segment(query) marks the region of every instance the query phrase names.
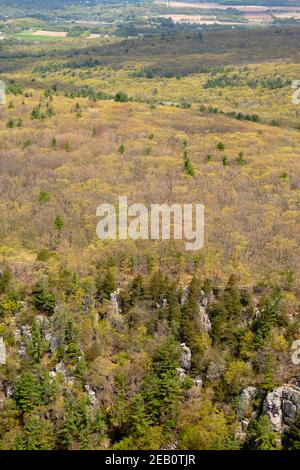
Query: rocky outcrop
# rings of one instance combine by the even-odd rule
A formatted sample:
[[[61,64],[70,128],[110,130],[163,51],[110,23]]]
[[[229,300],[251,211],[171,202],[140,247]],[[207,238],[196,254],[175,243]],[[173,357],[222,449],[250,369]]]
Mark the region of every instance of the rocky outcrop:
[[[193,385],[198,388],[202,388],[203,386],[203,381],[202,377],[198,376],[196,376],[193,380]]]
[[[290,425],[295,418],[298,412],[300,412],[300,388],[295,385],[288,384],[281,387],[275,388],[272,392],[268,393],[263,403],[263,411],[269,418],[271,422],[273,430],[277,432],[282,432],[286,427]]]
[[[276,432],[281,433],[286,430],[300,412],[300,388],[299,383],[290,383],[276,388],[272,391],[266,394],[264,391],[256,387],[250,386],[245,388],[241,393],[239,403],[239,411],[238,415],[241,426],[240,432],[245,432],[251,419],[259,417],[259,411],[255,407],[255,399],[258,398],[262,400],[262,413],[266,415],[270,420],[272,426],[272,430]]]
[[[185,369],[181,368],[177,368],[176,371],[179,376],[180,380],[183,381],[186,377],[187,375]]]
[[[165,298],[163,299],[162,299],[158,302],[156,304],[156,308],[158,309],[162,309],[166,307],[167,303],[167,299]]]
[[[69,386],[72,387],[74,384],[74,378],[75,377],[71,376],[64,363],[61,361],[55,365],[55,370],[50,373],[51,377],[54,378],[57,374],[61,374],[65,383]]]
[[[206,311],[206,307],[200,304],[199,307],[199,316],[200,322],[202,327],[205,332],[210,332],[211,330],[211,322],[208,315]]]
[[[242,390],[240,398],[240,415],[244,418],[247,414],[252,413],[253,407],[253,401],[258,394],[259,392],[258,388],[251,386],[249,386]]]
[[[282,406],[283,420],[285,424],[289,424],[295,419],[298,412],[300,412],[300,388],[296,387],[284,387],[282,391]]]
[[[12,386],[8,381],[4,381],[3,380],[2,385],[0,381],[0,390],[2,387],[2,389],[4,393],[2,396],[3,403],[6,399],[12,398],[14,391]]]
[[[203,381],[202,377],[198,376],[197,376],[193,379],[192,380],[193,386],[198,387],[196,388],[202,389],[203,385]],[[185,369],[181,367],[179,368],[177,368],[176,371],[179,376],[180,381],[184,381],[188,376]]]
[[[21,357],[25,356],[26,352],[26,344],[31,341],[31,336],[32,338],[31,331],[31,327],[28,325],[23,325],[19,328],[16,328],[14,333],[15,335],[15,339],[18,346],[18,353],[20,357]]]
[[[269,418],[271,422],[273,430],[277,432],[281,432],[282,426],[282,407],[281,409],[282,393],[283,387],[278,387],[271,392],[267,394],[263,404],[263,411]]]
[[[5,82],[1,80],[0,81],[0,105],[5,105],[6,101],[6,94],[5,90],[6,90]]]
[[[255,410],[254,401],[256,397],[260,394],[260,390],[256,387],[252,386],[249,386],[242,390],[239,401],[238,416],[240,424],[240,428],[237,432],[237,439],[242,440],[246,439],[246,431],[251,419],[256,418],[258,414],[258,410]]]
[[[31,327],[28,325],[22,325],[21,328],[21,337],[25,340],[31,340],[32,336],[31,331]]]
[[[182,343],[181,346],[181,365],[183,369],[188,371],[191,367],[191,351],[189,347],[184,343]]]
[[[241,397],[242,401],[247,404],[252,400],[254,399],[257,394],[258,394],[259,390],[257,387],[251,386],[249,386],[242,390]]]
[[[6,347],[4,341],[2,337],[0,337],[0,365],[5,365],[6,363]]]
[[[119,293],[119,290],[116,291],[111,293],[110,296],[110,301],[113,309],[113,313],[119,315],[117,314],[121,313],[121,305]]]
[[[84,387],[85,390],[87,394],[92,405],[94,406],[98,405],[98,401],[96,396],[96,392],[95,392],[90,384],[86,384]]]
[[[189,291],[188,287],[185,287],[183,290],[183,291],[180,302],[182,306],[183,305],[186,303],[188,296]]]

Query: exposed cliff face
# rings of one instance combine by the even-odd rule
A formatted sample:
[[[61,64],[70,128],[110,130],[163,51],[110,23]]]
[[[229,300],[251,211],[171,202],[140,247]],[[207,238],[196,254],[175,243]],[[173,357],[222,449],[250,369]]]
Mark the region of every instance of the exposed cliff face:
[[[119,289],[118,290],[110,294],[110,300],[113,311],[113,313],[117,314],[121,313],[121,304],[120,300]]]
[[[190,369],[191,365],[191,351],[189,347],[184,343],[182,343],[181,346],[181,362],[182,368],[186,370],[187,371]]]
[[[248,414],[253,412],[252,409],[253,401],[258,394],[260,390],[256,387],[252,386],[249,386],[242,390],[242,391],[240,399],[240,417],[243,418]]]
[[[211,330],[211,322],[206,310],[206,307],[200,304],[199,307],[199,316],[200,322],[205,332],[210,332]]]
[[[279,432],[284,431],[287,426],[290,425],[300,411],[300,389],[299,385],[287,384],[274,390],[266,395],[263,405],[263,411],[270,419],[274,431]]]
[[[267,394],[263,404],[263,411],[269,418],[272,424],[273,430],[277,432],[281,432],[282,426],[282,391],[283,387],[280,387]]]
[[[256,398],[260,398],[262,401],[262,414],[265,414],[270,420],[274,432],[282,433],[286,430],[300,412],[300,386],[299,382],[294,384],[285,384],[266,394],[265,392],[256,387],[249,386],[242,391],[240,398],[240,408],[239,417],[241,426],[240,439],[245,437],[245,432],[251,419],[256,418],[259,414],[259,410],[255,409],[254,402]]]

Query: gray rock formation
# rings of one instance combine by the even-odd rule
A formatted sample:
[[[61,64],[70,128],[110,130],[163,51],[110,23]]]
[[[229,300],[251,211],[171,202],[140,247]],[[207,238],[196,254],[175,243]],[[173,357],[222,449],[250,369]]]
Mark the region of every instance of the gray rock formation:
[[[263,404],[263,413],[268,416],[272,425],[272,429],[277,432],[281,432],[282,428],[282,407],[281,409],[282,393],[283,387],[278,387],[271,392],[267,394]]]
[[[0,81],[0,105],[5,105],[6,101],[6,89],[5,82],[1,80]]]
[[[183,289],[183,293],[180,301],[181,305],[184,305],[187,300],[188,296],[189,289],[187,288],[189,287],[186,287]]]
[[[165,308],[167,304],[167,299],[161,299],[160,301],[156,303],[156,308],[159,309]]]
[[[249,401],[254,399],[258,392],[258,388],[251,386],[249,386],[244,389],[243,389],[241,394],[241,398],[246,401],[249,402]]]
[[[32,336],[31,333],[31,327],[27,325],[24,325],[19,328],[16,328],[14,334],[15,332],[15,338],[18,345],[18,353],[21,357],[25,356],[26,352],[26,344],[30,341]]]
[[[177,368],[176,371],[179,376],[180,380],[183,381],[186,377],[187,376],[185,370],[186,369],[181,368]]]
[[[183,369],[188,370],[190,369],[191,365],[191,351],[189,347],[184,343],[182,343],[181,346],[181,365]]]
[[[238,429],[235,433],[234,435],[235,439],[240,441],[243,442],[245,441],[247,435],[246,432],[243,431],[242,426],[241,424]]]
[[[253,417],[255,413],[253,409],[253,401],[259,393],[259,389],[255,387],[251,386],[249,386],[242,390],[240,397],[239,404],[239,418],[242,424],[242,428],[244,431],[249,423],[249,420],[245,418],[248,417],[250,416]]]
[[[197,387],[198,388],[202,388],[203,386],[203,380],[200,376],[196,376],[193,380],[193,385]]]
[[[95,391],[93,390],[91,385],[87,384],[84,387],[87,394],[92,405],[94,406],[98,404],[98,402]]]
[[[69,378],[69,374],[65,365],[61,360],[60,362],[55,365],[55,369],[54,371],[57,375],[58,373],[62,375],[65,381]]]
[[[202,297],[200,301],[200,305],[205,308],[208,306],[208,301],[209,301],[207,297],[206,298],[205,293],[202,289],[201,293]]]
[[[56,351],[55,350],[59,347],[61,343],[60,339],[54,336],[51,338],[50,345],[50,349],[52,353]]]
[[[21,337],[25,340],[31,340],[32,337],[31,332],[31,327],[28,325],[24,325],[22,326],[21,327]]]
[[[209,332],[211,329],[211,322],[208,315],[206,311],[206,307],[205,307],[200,304],[199,307],[199,316],[200,322],[202,327],[205,332]]]
[[[246,418],[244,418],[241,422],[241,428],[243,432],[245,432],[249,424],[250,420]]]
[[[9,399],[10,398],[12,398],[14,392],[13,389],[12,385],[8,383],[4,383],[4,389],[5,397]]]
[[[270,419],[274,431],[281,432],[289,425],[290,425],[300,411],[300,388],[291,384],[287,384],[274,390],[266,395],[263,405],[263,411]]]
[[[116,314],[122,313],[121,312],[121,305],[119,295],[119,290],[116,291],[110,294],[110,301],[113,309],[113,313]]]
[[[293,386],[285,386],[282,391],[282,405],[283,419],[284,423],[289,425],[296,417],[296,416],[300,411],[300,388]]]
[[[51,377],[54,378],[57,374],[61,374],[65,383],[70,387],[72,387],[74,384],[74,378],[75,377],[71,376],[64,363],[62,361],[56,364],[54,372],[56,374],[51,374]]]
[[[6,363],[6,347],[4,341],[2,337],[0,337],[0,365],[5,365]]]
[[[179,441],[175,440],[174,441],[167,445],[160,447],[160,451],[161,450],[167,451],[176,450],[178,446],[178,442]]]

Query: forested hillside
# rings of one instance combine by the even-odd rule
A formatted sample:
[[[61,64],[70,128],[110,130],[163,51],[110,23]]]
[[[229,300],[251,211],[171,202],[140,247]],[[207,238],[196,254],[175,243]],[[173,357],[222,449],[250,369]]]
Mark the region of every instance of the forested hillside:
[[[93,40],[71,38],[41,42],[8,39],[0,44],[0,79],[6,82],[6,104],[0,107],[0,449],[300,449],[300,410],[299,364],[293,359],[294,343],[300,338],[299,301],[300,256],[299,251],[300,191],[299,106],[292,103],[292,82],[300,77],[298,28],[272,28],[255,31],[174,32],[159,36],[125,39],[118,36]],[[119,195],[127,195],[129,203],[205,203],[205,240],[203,250],[187,252],[182,241],[98,240],[96,208],[101,203],[117,204]]]

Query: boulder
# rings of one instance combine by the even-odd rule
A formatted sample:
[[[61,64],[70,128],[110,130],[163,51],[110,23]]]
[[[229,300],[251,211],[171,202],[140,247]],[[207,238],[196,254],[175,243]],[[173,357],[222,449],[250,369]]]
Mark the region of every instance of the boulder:
[[[163,298],[165,299],[162,299],[158,302],[156,304],[156,308],[158,309],[162,309],[166,307],[167,303],[167,299]]]
[[[21,326],[21,336],[25,341],[27,340],[31,340],[32,336],[31,331],[31,327],[28,325],[25,325]]]
[[[15,328],[15,337],[18,347],[18,355],[22,357],[26,355],[26,344],[31,341],[31,336],[32,338],[31,331],[31,327],[28,325],[23,325],[19,328]]]
[[[92,405],[94,406],[98,404],[98,402],[95,391],[93,390],[91,385],[87,384],[84,387],[87,394]]]
[[[182,343],[181,346],[181,365],[183,369],[188,370],[190,369],[191,365],[191,351],[189,347],[184,343]]]
[[[56,351],[59,346],[60,346],[61,342],[56,336],[54,336],[51,338],[50,345],[50,349],[52,353]]]
[[[198,388],[202,388],[203,386],[203,380],[200,376],[196,376],[193,380],[193,385],[197,387]]]
[[[241,421],[241,427],[243,431],[246,431],[248,427],[250,420],[245,418]]]
[[[183,305],[184,305],[187,300],[189,291],[188,287],[185,287],[183,290],[183,291],[180,302],[182,306]]]
[[[8,383],[5,383],[4,385],[4,389],[5,397],[8,398],[12,398],[14,393],[14,391],[12,385]]]
[[[116,314],[122,313],[121,312],[121,304],[119,296],[119,290],[116,291],[111,293],[110,296],[110,301],[113,309],[113,313]]]
[[[205,296],[205,293],[202,289],[201,294],[202,297],[200,301],[200,306],[204,307],[205,309],[208,305],[209,301],[208,297]]]
[[[74,384],[74,377],[69,374],[71,373],[67,369],[65,365],[61,360],[60,362],[55,365],[55,370],[50,373],[50,374],[53,380],[57,375],[57,374],[61,374],[65,383],[68,386],[66,387],[72,388]]]
[[[239,417],[242,423],[244,422],[242,421],[248,421],[245,417],[253,416],[254,414],[253,405],[253,401],[259,392],[258,388],[251,386],[247,386],[249,387],[244,388],[241,393],[239,403]]]
[[[278,432],[282,432],[282,399],[283,387],[278,387],[271,392],[267,394],[267,395],[263,403],[263,413],[267,415],[271,422],[273,431]]]
[[[296,418],[296,416],[300,411],[300,388],[290,385],[292,386],[284,386],[282,393],[282,414],[284,424],[290,425],[292,421]]]
[[[63,375],[64,379],[66,379],[68,374],[67,371],[65,364],[61,361],[55,365],[55,372],[58,373],[62,374],[62,377]]]
[[[294,420],[296,416],[297,410],[297,408],[295,404],[294,404],[290,401],[283,400],[282,410],[283,412],[283,420],[288,423]]]
[[[252,386],[249,386],[242,390],[241,394],[241,398],[245,401],[249,402],[254,399],[258,392],[258,390],[256,387]]]
[[[4,341],[4,340],[1,336],[0,338],[0,365],[5,365],[6,363],[6,347]]]
[[[208,315],[206,311],[206,307],[199,305],[199,317],[201,325],[204,331],[207,332],[211,331],[211,322]]]
[[[26,347],[23,345],[21,345],[18,349],[18,353],[20,357],[21,357],[25,356],[26,352]]]
[[[293,422],[300,410],[300,388],[293,384],[287,384],[274,390],[266,395],[263,405],[263,411],[270,419],[274,431],[281,432]]]
[[[180,380],[184,381],[183,380],[185,379],[186,375],[185,369],[181,368],[177,368],[176,371],[179,376]]]

